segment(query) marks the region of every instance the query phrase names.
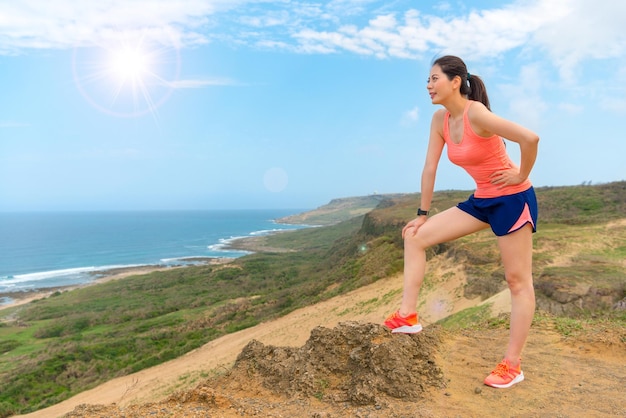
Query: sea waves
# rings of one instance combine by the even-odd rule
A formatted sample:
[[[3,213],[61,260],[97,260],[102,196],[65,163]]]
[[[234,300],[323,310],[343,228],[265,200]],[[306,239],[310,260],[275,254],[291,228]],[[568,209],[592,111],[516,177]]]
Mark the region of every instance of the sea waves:
[[[234,248],[232,244],[236,240],[273,234],[283,231],[311,227],[307,225],[290,225],[277,223],[273,220],[286,215],[288,211],[222,211],[182,212],[43,214],[0,214],[0,253],[4,255],[0,263],[0,294],[49,290],[62,287],[84,285],[104,276],[115,274],[115,270],[148,266],[161,267],[195,265],[209,262],[213,259],[237,258],[251,253]]]

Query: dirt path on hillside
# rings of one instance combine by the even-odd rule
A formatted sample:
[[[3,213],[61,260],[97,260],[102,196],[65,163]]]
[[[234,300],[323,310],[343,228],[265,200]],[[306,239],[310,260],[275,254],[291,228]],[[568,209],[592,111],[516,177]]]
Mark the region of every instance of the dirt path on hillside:
[[[313,328],[320,326],[334,328],[339,322],[352,321],[380,323],[388,313],[397,307],[401,296],[401,279],[397,277],[383,280],[345,295],[294,312],[282,318],[220,338],[176,360],[124,377],[113,380],[52,407],[24,416],[29,417],[58,417],[75,410],[71,417],[131,417],[258,416],[289,417],[293,416],[326,417],[336,416],[389,417],[429,416],[433,417],[480,416],[595,417],[626,416],[626,396],[623,389],[626,385],[626,335],[623,330],[603,329],[578,338],[564,338],[547,323],[534,326],[525,351],[524,368],[526,380],[508,390],[495,390],[482,385],[482,380],[501,358],[508,337],[506,328],[442,333],[442,342],[437,357],[448,386],[442,389],[431,389],[428,396],[417,402],[394,402],[383,405],[352,407],[325,404],[316,399],[295,399],[282,397],[252,382],[240,382],[236,389],[218,380],[226,376],[236,358],[248,341],[255,339],[267,345],[300,347],[307,341]],[[462,294],[451,290],[463,284],[463,278],[446,281],[446,289],[433,288],[424,298],[421,322],[426,326],[444,316],[477,303],[449,295]],[[495,307],[507,312],[507,292],[493,298]],[[82,404],[105,405],[101,407],[78,407]],[[181,395],[167,399],[173,393],[178,391]]]
[[[61,416],[81,404],[102,404],[115,403],[123,405],[158,401],[174,391],[195,387],[204,377],[224,372],[230,368],[243,348],[250,340],[255,339],[267,344],[279,346],[302,346],[309,337],[311,329],[317,326],[335,327],[339,321],[356,320],[378,323],[387,315],[391,305],[381,304],[374,306],[365,302],[387,294],[399,294],[398,287],[401,283],[399,277],[383,280],[358,290],[306,308],[295,311],[282,318],[255,326],[217,339],[179,358],[133,374],[112,380],[97,387],[79,394],[57,405],[23,416],[46,418]],[[393,305],[397,305],[398,296],[393,298]]]

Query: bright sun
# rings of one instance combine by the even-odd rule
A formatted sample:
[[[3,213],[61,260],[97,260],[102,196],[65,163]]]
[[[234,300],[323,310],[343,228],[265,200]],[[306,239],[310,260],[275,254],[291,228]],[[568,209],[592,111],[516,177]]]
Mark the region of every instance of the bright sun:
[[[140,50],[127,47],[116,51],[112,51],[110,59],[110,71],[123,81],[141,82],[145,76],[149,74],[151,65],[150,60],[148,55]]]
[[[73,57],[73,69],[76,85],[88,102],[103,112],[122,117],[132,117],[150,113],[156,117],[156,109],[170,97],[180,70],[180,56],[176,47],[156,42],[150,42],[142,37],[135,39],[125,39],[98,47],[75,49]]]

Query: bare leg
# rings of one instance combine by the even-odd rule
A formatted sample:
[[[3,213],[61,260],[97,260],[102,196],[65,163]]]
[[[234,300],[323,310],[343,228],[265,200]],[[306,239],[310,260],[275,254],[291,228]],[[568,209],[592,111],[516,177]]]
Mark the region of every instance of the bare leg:
[[[501,252],[506,278],[511,294],[510,339],[505,357],[513,367],[517,366],[529,332],[535,311],[535,298],[532,274],[532,227],[528,224],[513,233],[498,238],[498,244]]]
[[[412,230],[407,231],[404,241],[404,286],[402,302],[399,312],[403,317],[415,311],[420,289],[424,279],[426,264],[426,249],[430,246],[450,241],[477,231],[487,228],[489,225],[477,219],[456,207],[453,207],[429,218],[414,234]]]

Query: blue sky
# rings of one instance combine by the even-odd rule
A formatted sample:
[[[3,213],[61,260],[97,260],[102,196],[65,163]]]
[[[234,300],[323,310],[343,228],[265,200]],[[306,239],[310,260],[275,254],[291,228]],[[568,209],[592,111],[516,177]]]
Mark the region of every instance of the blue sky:
[[[470,73],[484,77],[495,113],[534,129],[541,137],[539,156],[531,178],[536,187],[610,182],[626,179],[626,139],[623,126],[626,110],[626,3],[606,0],[485,1],[263,0],[13,0],[0,3],[0,211],[279,208],[313,208],[339,197],[418,191],[433,107],[424,88],[433,57],[445,54],[459,55],[467,62]],[[435,188],[472,190],[474,184],[465,172],[449,163],[443,155]],[[519,158],[516,144],[507,146],[514,160]]]

